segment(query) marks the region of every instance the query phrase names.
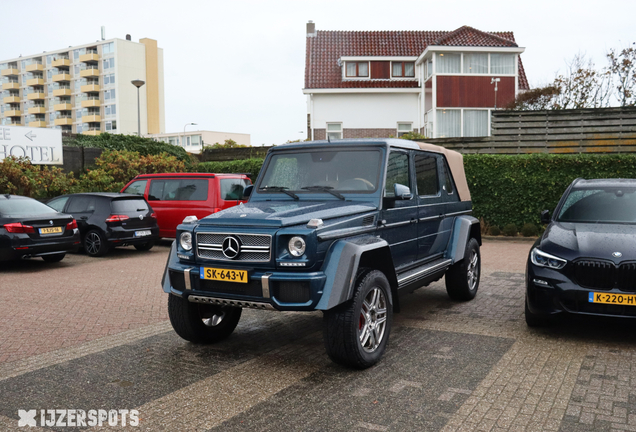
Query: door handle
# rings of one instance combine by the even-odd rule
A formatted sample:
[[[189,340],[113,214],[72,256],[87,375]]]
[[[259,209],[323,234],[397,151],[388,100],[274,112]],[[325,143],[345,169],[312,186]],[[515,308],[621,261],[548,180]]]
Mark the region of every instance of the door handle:
[[[89,218],[87,216],[83,216],[79,218],[82,220],[86,220]]]
[[[418,219],[417,218],[414,218],[410,219],[410,222],[413,223],[417,223],[418,221]]]

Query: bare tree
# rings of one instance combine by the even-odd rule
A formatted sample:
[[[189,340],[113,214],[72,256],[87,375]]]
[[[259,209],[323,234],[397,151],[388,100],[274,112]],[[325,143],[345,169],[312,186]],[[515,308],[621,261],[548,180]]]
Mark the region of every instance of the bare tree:
[[[616,91],[616,98],[621,106],[632,106],[636,105],[636,96],[635,92],[636,86],[636,43],[632,43],[632,46],[625,48],[618,52],[612,48],[607,55],[609,63],[608,70],[615,78],[617,82],[615,89]]]
[[[586,58],[585,54],[580,53],[575,56],[571,62],[567,63],[568,68],[565,75],[558,75],[552,85],[560,90],[554,99],[554,109],[565,109],[598,108],[610,106],[612,89],[611,84],[611,73],[606,69],[599,71],[595,69],[594,63]]]

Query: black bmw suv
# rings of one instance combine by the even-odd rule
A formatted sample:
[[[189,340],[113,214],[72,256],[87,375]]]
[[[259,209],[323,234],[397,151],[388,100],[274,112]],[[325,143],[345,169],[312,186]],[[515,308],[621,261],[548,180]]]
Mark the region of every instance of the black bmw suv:
[[[636,317],[636,179],[603,179],[589,180],[577,179],[565,191],[551,218],[547,210],[542,212],[542,221],[548,224],[546,231],[535,243],[530,252],[527,264],[526,285],[527,289],[525,317],[528,326],[540,326],[550,324],[556,316],[566,313],[585,315],[603,315],[629,317]]]
[[[82,193],[59,196],[50,201],[46,204],[58,211],[73,215],[77,222],[81,235],[83,247],[88,255],[96,257],[105,255],[110,249],[119,246],[133,245],[136,249],[144,251],[152,248],[159,237],[159,230],[155,213],[143,197],[118,193]]]

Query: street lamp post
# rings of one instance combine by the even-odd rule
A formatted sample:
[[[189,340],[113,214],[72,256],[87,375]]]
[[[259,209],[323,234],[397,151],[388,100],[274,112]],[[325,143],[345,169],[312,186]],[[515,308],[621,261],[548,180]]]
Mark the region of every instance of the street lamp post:
[[[139,138],[141,136],[140,117],[140,95],[139,88],[145,84],[145,81],[137,79],[136,80],[132,80],[131,82],[136,88],[137,86],[138,106],[138,134]]]
[[[190,125],[197,125],[197,123],[188,123],[184,125],[184,130],[182,140],[182,145],[185,149],[185,139],[186,127]]]

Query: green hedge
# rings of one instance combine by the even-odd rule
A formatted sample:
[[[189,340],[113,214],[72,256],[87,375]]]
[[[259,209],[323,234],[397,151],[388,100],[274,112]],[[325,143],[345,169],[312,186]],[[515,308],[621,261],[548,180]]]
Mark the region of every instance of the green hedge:
[[[250,173],[252,180],[255,180],[262,166],[264,159],[256,158],[249,159],[230,161],[224,161],[202,162],[193,167],[193,170],[197,172],[218,173]]]
[[[603,154],[571,155],[536,154],[532,155],[464,155],[464,165],[473,203],[474,215],[483,219],[490,224],[502,227],[509,223],[514,223],[519,229],[526,223],[540,224],[540,211],[546,209],[553,211],[566,188],[575,178],[636,178],[636,154]]]
[[[90,147],[121,151],[132,151],[140,153],[141,156],[156,155],[164,153],[175,157],[190,166],[191,162],[191,158],[184,148],[167,143],[154,141],[153,139],[141,137],[134,135],[114,134],[104,133],[96,136],[84,135],[80,134],[63,139],[63,145],[82,147]]]

